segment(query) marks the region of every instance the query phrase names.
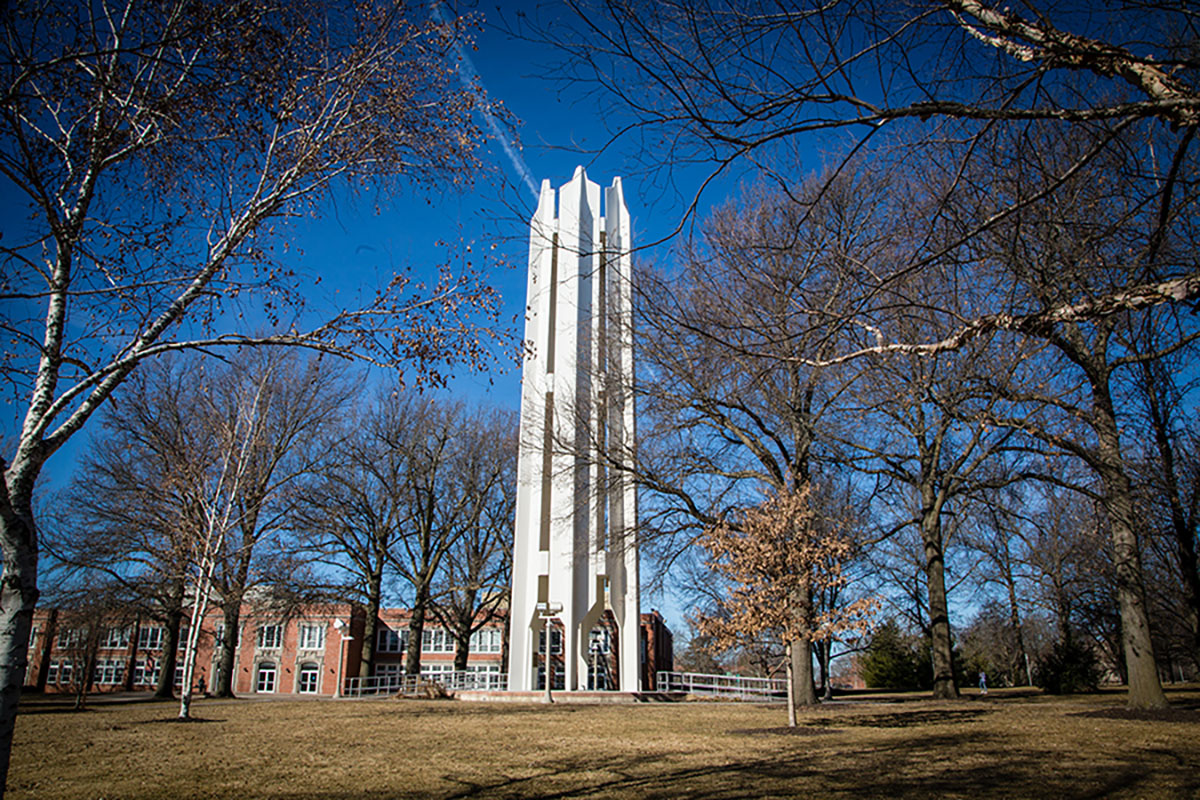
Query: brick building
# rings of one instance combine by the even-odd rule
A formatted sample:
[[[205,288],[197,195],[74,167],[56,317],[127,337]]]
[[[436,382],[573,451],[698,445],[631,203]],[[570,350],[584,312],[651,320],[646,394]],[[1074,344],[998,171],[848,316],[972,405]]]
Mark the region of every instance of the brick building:
[[[311,606],[285,620],[243,609],[234,662],[233,690],[238,694],[281,694],[333,696],[339,683],[360,675],[365,615],[345,603]],[[76,691],[83,662],[94,656],[89,692],[146,691],[155,688],[162,662],[165,631],[161,623],[137,619],[112,625],[99,633],[95,648],[85,647],[83,632],[60,622],[60,614],[54,609],[39,609],[35,614],[25,689],[52,693]],[[409,610],[394,608],[380,611],[375,633],[374,676],[402,675],[408,643]],[[471,638],[467,671],[495,675],[499,687],[503,676],[506,644],[503,619],[478,630]],[[655,670],[671,669],[671,633],[656,612],[642,615],[643,687],[652,689]],[[427,619],[421,642],[421,675],[431,678],[453,670],[456,644],[451,632]],[[215,608],[205,619],[198,640],[194,687],[214,687],[219,666],[217,644],[225,634],[222,615]],[[600,641],[594,643],[596,658],[595,689],[615,689],[607,680],[615,652]],[[550,645],[556,676],[561,669],[561,631],[552,629]],[[175,685],[181,686],[183,667],[177,667]],[[179,639],[186,642],[185,629]]]

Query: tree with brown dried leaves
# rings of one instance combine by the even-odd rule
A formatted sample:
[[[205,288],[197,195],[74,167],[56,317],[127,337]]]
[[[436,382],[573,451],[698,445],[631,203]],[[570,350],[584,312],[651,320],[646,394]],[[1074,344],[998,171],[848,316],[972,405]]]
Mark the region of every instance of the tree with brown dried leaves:
[[[818,514],[814,507],[810,484],[772,494],[761,505],[747,510],[739,523],[721,522],[707,529],[699,543],[707,550],[709,567],[731,583],[731,591],[715,614],[701,615],[696,621],[700,634],[711,637],[715,646],[725,650],[769,634],[785,645],[788,680],[789,726],[796,726],[796,706],[817,704],[812,678],[811,642],[822,641],[852,631],[865,632],[879,603],[873,598],[863,598],[835,608],[819,609],[814,595],[845,584],[844,563],[854,555],[855,545],[837,520]]]

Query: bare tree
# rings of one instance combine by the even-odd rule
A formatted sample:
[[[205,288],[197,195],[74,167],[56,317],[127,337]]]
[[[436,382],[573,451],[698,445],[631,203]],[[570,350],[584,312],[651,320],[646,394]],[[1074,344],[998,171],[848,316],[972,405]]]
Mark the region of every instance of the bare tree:
[[[636,141],[650,175],[685,164],[710,167],[699,192],[723,172],[743,164],[788,186],[796,182],[778,162],[782,149],[828,145],[836,152],[862,153],[872,146],[900,141],[956,140],[964,142],[963,159],[970,160],[993,130],[1043,122],[1062,128],[1105,125],[1114,130],[1150,129],[1159,120],[1172,126],[1163,150],[1185,159],[1200,115],[1200,90],[1195,82],[1197,28],[1191,9],[1162,2],[1106,8],[1103,14],[1081,13],[1090,5],[1026,3],[1023,11],[994,7],[979,0],[931,0],[902,4],[864,0],[792,3],[671,0],[575,0],[573,24],[540,25],[536,15],[523,17],[519,33],[555,46],[568,60],[562,79],[590,84],[612,104],[605,117],[614,123],[614,148],[624,136]],[[1029,325],[1059,314],[1088,318],[1152,304],[1177,302],[1200,294],[1200,273],[1191,268],[1172,280],[1134,278],[1087,307],[1059,305],[1025,320],[1003,319],[1004,308],[965,322],[964,335]],[[1102,153],[1125,145],[1104,140],[1053,175],[1067,179]],[[1018,202],[977,217],[966,236],[982,232],[1023,206]],[[650,136],[666,148],[650,151],[641,144]],[[879,289],[886,289],[891,275],[879,274]],[[688,211],[699,209],[698,193]]]
[[[1026,597],[1025,571],[1022,548],[1016,532],[1020,523],[1018,515],[1009,507],[1016,504],[1001,496],[1001,492],[989,492],[972,504],[970,511],[972,532],[966,537],[965,545],[984,556],[985,562],[977,579],[984,585],[998,585],[1003,593],[1003,600],[999,606],[1006,610],[1007,626],[1013,639],[1013,662],[1006,666],[1014,686],[1018,677],[1023,675],[1028,685],[1033,685],[1031,650],[1026,641],[1024,632],[1025,604],[1033,602]]]
[[[0,544],[5,568],[0,593],[0,779],[5,777],[37,589],[37,538],[32,496],[43,467],[145,359],[175,349],[252,343],[296,344],[412,369],[437,380],[440,365],[472,363],[486,352],[474,311],[491,312],[493,298],[473,273],[447,268],[424,289],[397,275],[364,306],[322,315],[303,311],[310,285],[273,257],[274,222],[316,207],[338,187],[391,186],[400,176],[429,183],[469,175],[480,134],[469,117],[479,93],[460,86],[444,58],[462,32],[459,19],[445,24],[385,0],[335,6],[302,0],[197,4],[111,0],[86,4],[44,0],[5,7],[2,17],[3,113],[0,117],[0,171],[6,186],[31,212],[26,228],[6,232],[2,252],[5,347],[3,372],[22,422],[2,464],[6,476],[0,496]],[[229,327],[245,301],[271,330],[258,335]]]
[[[1013,306],[1044,310],[1106,297],[1130,278],[1160,274],[1192,260],[1189,226],[1172,224],[1176,216],[1196,203],[1194,184],[1182,181],[1172,190],[1179,196],[1174,204],[1146,205],[1160,190],[1146,190],[1142,154],[1132,149],[1105,157],[1102,172],[1064,182],[1054,177],[1057,165],[1075,160],[1077,152],[1089,149],[1091,140],[1077,131],[1066,138],[1056,131],[1026,130],[1020,138],[1037,144],[1040,163],[1017,161],[989,168],[990,187],[972,189],[972,206],[986,194],[992,207],[1015,197],[1020,203],[1042,192],[1048,180],[1058,189],[973,241],[970,250],[983,275],[989,272],[1007,283]],[[1085,464],[1098,482],[1074,485],[1102,503],[1108,529],[1124,638],[1124,661],[1129,673],[1129,703],[1138,707],[1160,707],[1166,704],[1158,679],[1147,611],[1131,474],[1122,438],[1128,436],[1122,388],[1127,373],[1188,343],[1200,335],[1191,323],[1165,308],[1147,308],[1134,316],[1112,315],[1093,320],[1059,320],[1023,334],[1047,345],[1041,359],[1027,361],[1016,382],[991,387],[1016,404],[1036,405],[1038,411],[1018,417],[998,413],[992,421],[1017,429],[1030,437]],[[1131,318],[1160,331],[1159,347],[1146,351],[1130,332]],[[1054,475],[1041,477],[1061,483]]]
[[[476,410],[463,418],[459,433],[456,463],[447,487],[451,496],[464,498],[467,502],[455,523],[459,529],[445,558],[444,569],[435,592],[438,598],[431,609],[455,639],[455,671],[467,670],[472,636],[508,609],[512,564],[511,541],[515,510],[517,443],[517,416],[510,412]]]
[[[340,577],[330,589],[363,605],[365,616],[360,669],[366,678],[373,674],[379,612],[391,577],[393,550],[407,531],[408,509],[403,500],[403,455],[391,445],[395,422],[388,411],[393,401],[381,396],[371,408],[362,402],[342,419],[341,429],[330,433],[325,456],[310,478],[297,486],[296,524],[306,545],[321,563],[333,568]]]
[[[207,383],[202,398],[217,429],[236,427],[237,415],[245,413],[247,390],[256,386],[260,393],[254,439],[248,444],[245,467],[234,500],[236,523],[225,532],[222,548],[217,553],[212,585],[222,611],[224,636],[220,639],[218,673],[213,685],[216,696],[232,696],[234,664],[243,603],[256,588],[269,586],[276,601],[296,603],[295,595],[308,575],[292,532],[296,517],[294,485],[313,471],[324,452],[325,432],[336,424],[349,391],[337,366],[319,358],[306,359],[285,351],[252,351],[226,368],[206,369],[199,377]]]
[[[601,14],[577,5],[579,25],[588,35],[558,40],[580,69],[571,77],[600,82],[618,107],[610,117],[642,135],[651,132],[674,147],[659,163],[708,162],[716,174],[745,158],[786,185],[787,173],[778,171],[778,148],[830,128],[861,132],[851,150],[858,155],[875,140],[926,142],[931,138],[960,141],[950,194],[970,194],[972,202],[961,205],[958,234],[885,270],[875,270],[856,314],[866,326],[880,307],[895,307],[897,282],[994,233],[1006,233],[1013,274],[1036,275],[1045,290],[1057,275],[1067,280],[1056,290],[1027,295],[999,290],[992,304],[959,321],[954,331],[934,341],[908,341],[877,326],[873,343],[807,364],[830,364],[879,353],[939,354],[1000,330],[1049,341],[1088,376],[1096,414],[1087,422],[1100,445],[1070,446],[1102,476],[1109,509],[1133,706],[1163,706],[1142,595],[1136,539],[1130,526],[1128,473],[1120,460],[1120,436],[1112,401],[1107,350],[1113,316],[1193,300],[1200,292],[1200,274],[1194,260],[1169,245],[1188,226],[1195,200],[1190,178],[1200,96],[1195,83],[1196,30],[1191,10],[1162,3],[1109,9],[1101,17],[1079,14],[1068,4],[1045,9],[1029,4],[1025,14],[966,0],[899,5],[858,0],[784,7],[766,3],[610,1]],[[1043,259],[1032,269],[1019,264],[1027,254],[1015,243],[1040,226],[1042,242],[1085,183],[1102,192],[1120,184],[1097,219],[1140,209],[1143,225],[1139,242],[1107,229],[1108,259],[1074,258],[1071,272],[1058,271]],[[991,178],[1017,163],[1018,188],[994,193]],[[1079,145],[1041,158],[1047,134]],[[1129,269],[1116,269],[1119,252],[1136,252]],[[1089,340],[1085,331],[1094,321],[1101,331]],[[915,52],[938,53],[936,58],[911,58]],[[1085,236],[1093,244],[1103,221]],[[923,298],[911,295],[906,302],[920,308]]]
[[[464,532],[464,514],[474,505],[476,498],[454,492],[454,485],[460,466],[464,444],[462,430],[465,413],[462,403],[441,402],[418,395],[409,395],[388,405],[387,445],[397,450],[400,459],[399,490],[405,517],[405,529],[391,555],[397,571],[407,586],[407,594],[410,599],[409,646],[405,656],[405,673],[418,675],[425,625],[439,596],[439,582],[452,549]]]
[[[91,446],[67,491],[68,497],[54,506],[42,543],[67,582],[95,580],[95,575],[120,586],[129,605],[165,627],[156,696],[174,698],[174,678],[191,552],[186,539],[187,502],[172,479],[179,465],[209,458],[209,443],[199,431],[204,427],[187,411],[194,398],[193,373],[177,361],[168,359],[151,364],[131,377],[121,389],[121,403],[106,405],[90,438]]]
[[[1140,408],[1151,443],[1137,471],[1139,486],[1139,507],[1154,523],[1146,545],[1161,552],[1171,584],[1178,587],[1180,622],[1191,638],[1185,649],[1190,650],[1192,663],[1200,669],[1200,471],[1200,430],[1190,401],[1195,389],[1188,378],[1187,367],[1192,351],[1188,350],[1158,360],[1141,362],[1134,378],[1134,401]],[[1156,349],[1152,340],[1147,349]]]

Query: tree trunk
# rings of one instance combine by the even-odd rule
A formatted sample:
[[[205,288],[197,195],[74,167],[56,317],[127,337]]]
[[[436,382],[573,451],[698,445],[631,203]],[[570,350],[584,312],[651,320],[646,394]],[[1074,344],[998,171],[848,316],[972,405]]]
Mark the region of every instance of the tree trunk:
[[[1162,475],[1177,552],[1177,557],[1184,584],[1186,608],[1183,613],[1191,635],[1192,656],[1196,663],[1200,665],[1200,566],[1196,546],[1196,532],[1190,522],[1195,520],[1185,510],[1175,460],[1175,452],[1170,440],[1170,423],[1154,388],[1153,371],[1149,362],[1143,365],[1148,387],[1147,392],[1148,406],[1156,445],[1162,464]]]
[[[1120,612],[1124,658],[1128,680],[1128,706],[1140,709],[1159,709],[1168,707],[1158,676],[1147,610],[1138,542],[1132,525],[1133,515],[1132,491],[1129,480],[1123,469],[1115,467],[1105,470],[1101,477],[1104,483]],[[1109,451],[1119,460],[1119,449]],[[1107,450],[1107,445],[1102,438],[1101,447]]]
[[[41,654],[39,669],[36,681],[36,690],[44,694],[48,680],[48,672],[53,643],[53,639],[56,635],[58,618],[59,614],[58,609],[51,609],[47,621],[46,632],[41,645]]]
[[[240,603],[236,605],[228,605],[223,608],[223,637],[220,646],[217,680],[213,689],[214,696],[219,697],[231,698],[236,696],[233,687],[233,679],[235,668],[235,661],[240,629]]]
[[[38,563],[37,538],[29,492],[16,493],[7,474],[4,495],[0,500],[0,551],[3,557],[3,567],[0,573],[0,791],[6,784],[13,736],[20,697],[28,665],[28,648],[39,591],[37,587]],[[8,472],[16,472],[15,464]]]
[[[833,691],[830,667],[831,667],[832,651],[833,639],[826,639],[819,644],[818,656],[821,665],[823,686],[822,700],[828,701],[833,699]]]
[[[94,630],[89,630],[82,666],[82,675],[78,675],[79,664],[75,665],[77,671],[76,676],[76,685],[77,689],[74,706],[74,710],[79,711],[85,709],[88,693],[92,688],[98,653],[98,632]]]
[[[155,693],[155,697],[163,699],[174,699],[174,677],[176,670],[180,631],[183,613],[182,608],[177,606],[168,610],[163,639],[163,649],[160,661],[160,672]]]
[[[467,670],[469,655],[470,638],[475,621],[475,606],[478,593],[475,589],[466,589],[462,598],[462,604],[455,616],[455,629],[454,633],[456,642],[454,669],[460,672]]]
[[[125,674],[123,682],[123,689],[128,692],[133,691],[134,685],[136,658],[138,641],[142,627],[142,618],[139,613],[135,618],[135,623],[132,629],[132,633],[126,659]]]
[[[940,510],[931,502],[927,501],[921,522],[921,531],[924,549],[929,606],[934,699],[957,699],[959,695],[953,671],[952,640],[945,583],[943,542],[940,525]]]
[[[793,728],[797,726],[796,691],[794,686],[795,680],[794,669],[792,659],[792,646],[788,645],[788,652],[785,659],[786,667],[787,693],[788,723],[788,728]]]
[[[346,677],[370,677],[375,674],[374,669],[375,664],[374,653],[376,647],[379,613],[382,601],[382,562],[368,577],[367,596],[367,604],[365,615],[361,655],[357,675],[350,675]]]
[[[1023,666],[1026,675],[1027,685],[1032,686],[1033,682],[1023,633],[1015,584],[1010,575],[1006,580],[1008,592],[1010,619],[1010,624],[1014,631],[1015,638],[1017,663],[1012,670],[1014,680],[1021,671]]]
[[[1098,471],[1105,490],[1104,506],[1108,516],[1121,622],[1123,651],[1128,680],[1128,704],[1130,708],[1151,709],[1167,708],[1167,702],[1158,676],[1147,610],[1139,546],[1134,526],[1133,490],[1122,459],[1119,431],[1107,382],[1104,374],[1092,379],[1093,409],[1093,422],[1097,435]]]
[[[509,668],[509,647],[511,626],[510,628],[511,618],[507,611],[504,615],[503,635],[501,648],[500,671],[502,675],[507,676]]]
[[[468,667],[473,620],[470,614],[460,613],[454,618],[455,626],[454,634],[455,638],[455,649],[454,670],[458,672],[466,671]]]
[[[817,705],[819,701],[815,691],[813,670],[812,643],[805,638],[787,643],[787,661],[789,668],[789,688],[792,705],[809,707]]]
[[[409,626],[410,636],[405,658],[405,674],[414,676],[420,674],[421,659],[422,637],[425,624],[428,601],[428,590],[427,586],[420,586],[414,599]]]

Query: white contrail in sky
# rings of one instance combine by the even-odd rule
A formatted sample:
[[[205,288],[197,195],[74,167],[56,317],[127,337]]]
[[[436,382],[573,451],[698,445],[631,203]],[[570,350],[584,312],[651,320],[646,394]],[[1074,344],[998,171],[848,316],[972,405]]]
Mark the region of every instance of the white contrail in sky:
[[[460,41],[456,38],[453,45],[456,55],[460,59],[457,70],[460,81],[467,90],[476,94],[478,101],[478,109],[486,121],[494,137],[501,145],[512,166],[535,199],[540,197],[536,182],[522,155],[515,146],[510,136],[503,130],[485,97],[478,91],[482,84],[472,60],[463,48]],[[452,21],[438,0],[430,0],[430,10],[443,25],[451,25]]]

